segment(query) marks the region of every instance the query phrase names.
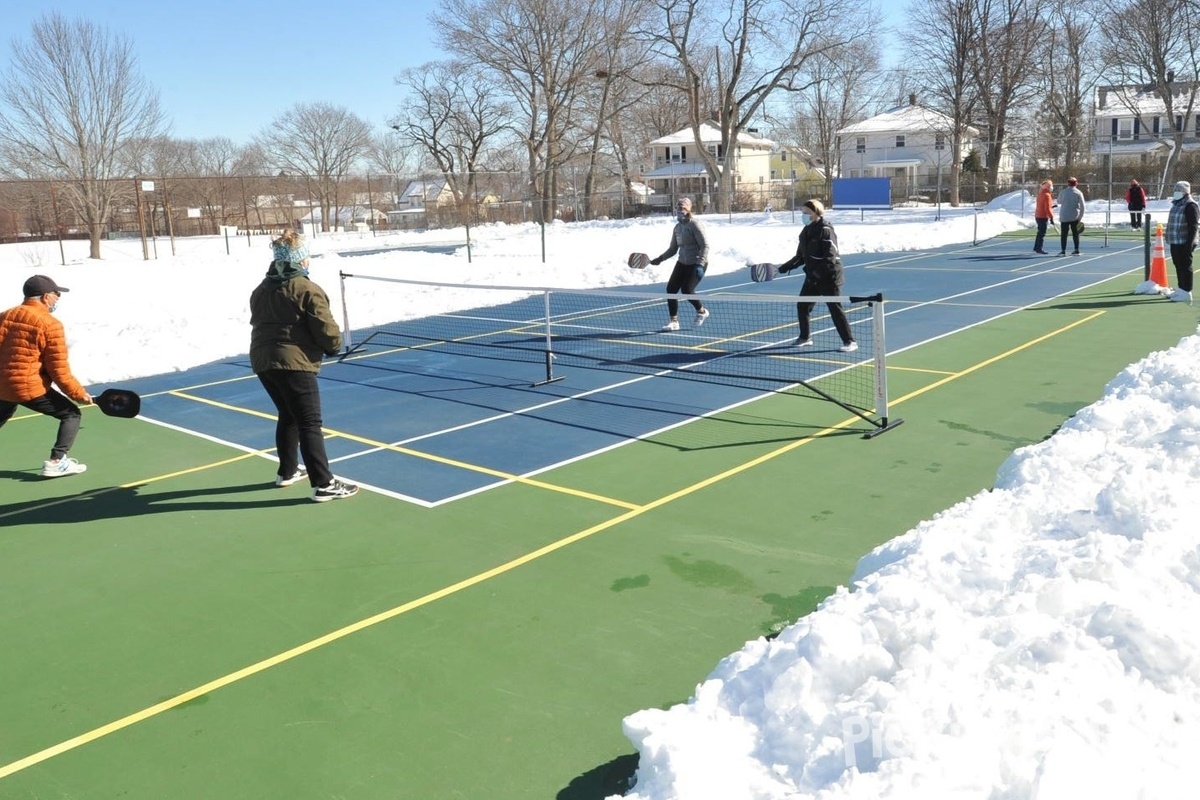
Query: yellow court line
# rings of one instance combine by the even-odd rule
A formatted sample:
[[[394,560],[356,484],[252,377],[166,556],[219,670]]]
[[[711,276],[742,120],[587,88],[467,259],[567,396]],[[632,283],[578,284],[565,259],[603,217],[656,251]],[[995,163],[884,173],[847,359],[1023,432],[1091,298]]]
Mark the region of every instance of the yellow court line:
[[[640,509],[641,505],[596,494],[482,466],[468,463],[333,429],[322,428],[327,435],[366,445],[373,448],[390,451],[492,477],[537,488],[577,497],[630,510]],[[274,420],[274,416],[266,413],[205,398],[176,390],[170,393],[175,396],[227,410]]]
[[[1081,319],[1061,327],[986,360],[977,363],[959,372],[955,372],[940,380],[902,396],[894,401],[890,401],[888,405],[895,405],[916,397],[952,381],[970,374],[994,363],[1093,320],[1107,312],[1103,310],[1098,310]]]
[[[857,416],[848,419],[671,493],[608,520],[546,545],[527,554],[401,605],[346,626],[104,725],[0,767],[0,779],[177,707],[211,692],[232,684],[377,624],[397,617],[506,573],[585,539],[753,468],[861,421]],[[946,377],[923,389],[906,394],[891,405],[897,405],[1013,355],[1096,318],[1106,312],[1098,311],[1086,317]]]

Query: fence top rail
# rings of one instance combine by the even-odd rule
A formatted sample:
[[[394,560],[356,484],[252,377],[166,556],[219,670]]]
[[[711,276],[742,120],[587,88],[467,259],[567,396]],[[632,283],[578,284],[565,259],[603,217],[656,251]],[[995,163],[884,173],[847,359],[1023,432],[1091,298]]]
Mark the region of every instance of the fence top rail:
[[[671,294],[661,291],[657,292],[628,290],[482,284],[469,284],[429,281],[343,272],[338,273],[342,280],[348,278],[417,286],[484,291],[505,291],[550,294],[567,294],[610,297],[626,300],[633,299],[660,301],[666,299],[686,299],[734,300],[738,302],[763,303],[795,302],[806,296],[793,294],[771,294],[736,292],[722,290],[704,294]],[[882,292],[870,295],[810,296],[806,298],[823,303],[880,303],[884,301]]]

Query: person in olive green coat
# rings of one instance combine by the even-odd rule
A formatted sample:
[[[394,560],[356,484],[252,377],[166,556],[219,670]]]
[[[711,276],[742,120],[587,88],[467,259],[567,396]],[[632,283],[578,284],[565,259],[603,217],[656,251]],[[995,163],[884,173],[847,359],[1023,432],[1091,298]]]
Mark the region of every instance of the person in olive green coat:
[[[332,315],[327,295],[320,286],[308,278],[308,250],[294,232],[288,231],[273,243],[275,257],[263,281],[254,289],[250,297],[251,327],[250,359],[252,368],[277,409],[276,446],[279,463],[275,484],[288,487],[307,476],[317,502],[353,496],[359,487],[337,480],[330,470],[324,440],[321,404],[317,376],[323,356],[335,356],[342,348],[342,334]]]

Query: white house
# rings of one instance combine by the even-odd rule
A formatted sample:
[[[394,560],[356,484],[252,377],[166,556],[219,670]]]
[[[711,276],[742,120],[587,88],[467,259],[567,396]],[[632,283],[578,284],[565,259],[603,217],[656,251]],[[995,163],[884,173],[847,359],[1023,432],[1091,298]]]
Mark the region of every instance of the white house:
[[[1200,98],[1194,97],[1200,86],[1190,82],[1173,83],[1175,91],[1172,98],[1174,120],[1168,120],[1165,101],[1160,93],[1151,87],[1138,85],[1109,85],[1097,87],[1095,96],[1092,153],[1105,160],[1111,155],[1114,165],[1160,167],[1173,145],[1173,131],[1183,131],[1182,152],[1200,151]],[[1186,117],[1180,112],[1192,105],[1192,114]]]
[[[693,130],[689,127],[647,143],[647,150],[650,162],[643,170],[641,180],[654,191],[648,198],[650,205],[669,207],[679,195],[690,195],[700,204],[704,204],[711,188],[703,157],[698,150]],[[710,123],[700,125],[700,146],[717,159],[723,176],[727,167],[731,168],[737,186],[744,186],[748,189],[757,188],[761,182],[771,180],[771,154],[775,146],[773,141],[757,137],[750,131],[744,131],[737,138],[732,158],[728,158],[721,146],[721,131]]]
[[[893,195],[898,185],[908,188],[903,193],[936,187],[942,181],[948,180],[952,163],[963,160],[978,143],[979,129],[968,126],[957,154],[951,151],[953,125],[950,117],[934,109],[917,104],[916,95],[910,95],[908,103],[841,129],[837,132],[841,177],[887,177],[893,179]]]

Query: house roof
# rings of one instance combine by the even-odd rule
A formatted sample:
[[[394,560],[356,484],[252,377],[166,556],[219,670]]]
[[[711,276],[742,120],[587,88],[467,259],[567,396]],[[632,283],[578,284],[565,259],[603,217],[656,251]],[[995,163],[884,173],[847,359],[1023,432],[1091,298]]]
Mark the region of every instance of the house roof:
[[[1145,86],[1123,85],[1125,86],[1106,86],[1098,87],[1095,108],[1095,117],[1100,118],[1125,117],[1139,115],[1155,116],[1165,114],[1166,110],[1163,98],[1154,88]],[[1200,89],[1189,84],[1180,84],[1175,94],[1181,104],[1187,104],[1187,89]]]
[[[707,173],[704,163],[699,160],[679,163],[668,163],[641,176],[645,179],[679,177],[691,177]]]
[[[679,131],[654,140],[648,143],[652,146],[656,145],[695,144],[695,137],[690,126]],[[753,136],[743,131],[737,136],[736,143],[741,146],[758,147],[766,149],[774,148],[775,144],[772,140]],[[700,141],[705,144],[719,144],[721,140],[721,130],[709,123],[705,122],[700,125]]]
[[[941,112],[925,106],[908,104],[896,107],[867,119],[840,129],[837,133],[842,135],[876,133],[950,131],[953,127],[952,119]],[[978,136],[979,130],[968,125],[965,132],[970,136]]]

